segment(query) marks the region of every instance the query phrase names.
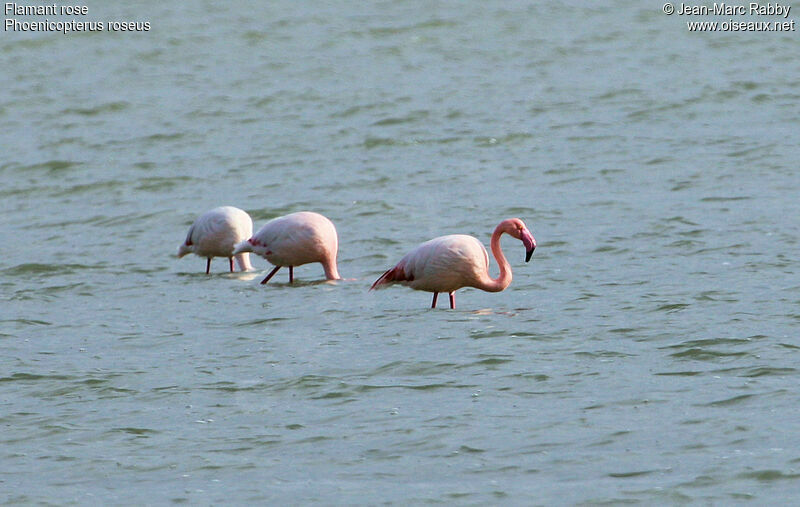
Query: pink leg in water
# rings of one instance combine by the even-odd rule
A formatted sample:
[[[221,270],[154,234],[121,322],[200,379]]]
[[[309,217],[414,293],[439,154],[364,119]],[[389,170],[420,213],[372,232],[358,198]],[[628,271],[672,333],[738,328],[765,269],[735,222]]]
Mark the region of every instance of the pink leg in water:
[[[209,274],[210,272],[211,259],[210,257],[208,258],[207,259],[206,274]]]
[[[437,303],[438,296],[438,292],[434,292],[433,295],[432,303],[431,308],[435,308]]]
[[[451,309],[455,309],[455,294],[454,292],[450,292],[449,294],[450,306]]]

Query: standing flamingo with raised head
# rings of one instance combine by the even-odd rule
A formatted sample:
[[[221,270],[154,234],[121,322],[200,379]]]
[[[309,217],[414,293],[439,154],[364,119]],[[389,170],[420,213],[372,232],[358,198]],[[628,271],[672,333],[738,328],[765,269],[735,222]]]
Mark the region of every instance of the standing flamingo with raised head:
[[[252,269],[248,253],[234,253],[235,244],[251,236],[253,227],[251,217],[243,210],[230,206],[222,206],[208,211],[197,218],[189,230],[184,243],[179,246],[177,256],[180,258],[190,253],[207,258],[206,275],[210,272],[211,261],[213,257],[225,257],[229,259],[230,272],[234,272],[234,265],[233,261],[235,257],[241,271],[246,271]]]
[[[276,218],[261,227],[257,233],[250,238],[237,244],[233,253],[252,252],[263,257],[276,267],[260,282],[265,285],[281,267],[289,266],[289,283],[293,282],[293,267],[315,262],[321,263],[327,280],[340,280],[337,268],[338,236],[334,225],[329,219],[318,213],[303,211]]]
[[[502,221],[495,229],[491,238],[491,250],[499,265],[500,273],[498,278],[494,279],[489,275],[489,258],[486,250],[479,240],[471,236],[458,234],[438,237],[419,245],[403,257],[397,265],[384,273],[372,286],[371,290],[386,284],[399,283],[413,289],[433,292],[432,308],[436,307],[439,292],[449,292],[450,308],[455,310],[455,291],[464,287],[473,287],[490,292],[498,292],[504,290],[511,283],[512,275],[511,268],[502,251],[500,244],[501,235],[506,233],[517,239],[521,240],[526,250],[526,263],[530,260],[536,246],[535,238],[519,218],[511,218]]]

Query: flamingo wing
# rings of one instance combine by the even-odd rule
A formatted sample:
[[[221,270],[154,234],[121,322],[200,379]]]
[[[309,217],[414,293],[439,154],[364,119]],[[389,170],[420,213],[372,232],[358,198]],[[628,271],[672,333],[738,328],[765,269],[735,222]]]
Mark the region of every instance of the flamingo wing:
[[[435,292],[451,292],[465,286],[471,286],[488,272],[488,255],[482,244],[475,238],[465,235],[450,235],[435,238],[419,245],[404,256],[396,266],[386,272],[373,284],[373,288],[388,283],[400,283],[414,289]]]
[[[208,256],[230,257],[237,242],[247,238],[252,230],[252,222],[247,226],[234,211],[240,211],[229,207],[220,207],[212,210],[198,218],[193,227],[192,241],[196,246],[196,251]]]
[[[252,232],[252,221],[247,213],[240,209],[229,206],[222,206],[208,211],[197,218],[189,229],[185,240],[179,249],[179,256],[192,252],[203,257],[230,257],[236,243],[249,237]]]
[[[335,229],[328,219],[313,212],[299,212],[274,219],[263,226],[253,237],[257,240],[254,247],[258,254],[264,256],[268,261],[277,266],[297,266],[313,262],[320,262],[329,249],[337,250],[337,243]]]

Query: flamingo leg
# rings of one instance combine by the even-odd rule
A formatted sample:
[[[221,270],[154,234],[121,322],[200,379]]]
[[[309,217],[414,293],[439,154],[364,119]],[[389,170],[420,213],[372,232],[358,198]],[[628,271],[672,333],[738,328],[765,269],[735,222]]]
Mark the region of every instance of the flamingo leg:
[[[211,259],[210,257],[208,258],[207,259],[206,274],[209,274],[210,272]]]
[[[289,283],[293,283],[293,266],[289,266]]]
[[[230,257],[229,260],[230,272],[234,272],[234,262],[233,257]]]
[[[438,296],[438,292],[434,292],[433,295],[432,303],[431,308],[435,308],[437,303]]]
[[[455,309],[455,293],[454,291],[449,293],[450,307],[451,309]]]
[[[259,283],[262,284],[266,284],[275,274],[280,268],[282,266],[277,266]]]

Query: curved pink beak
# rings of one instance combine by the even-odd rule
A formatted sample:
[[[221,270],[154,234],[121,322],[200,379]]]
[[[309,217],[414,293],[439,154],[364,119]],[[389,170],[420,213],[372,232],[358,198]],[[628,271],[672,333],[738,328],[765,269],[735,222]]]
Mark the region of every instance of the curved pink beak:
[[[524,245],[526,250],[526,256],[525,261],[528,263],[536,247],[536,241],[532,234],[526,229],[521,232],[521,238],[520,238]]]

